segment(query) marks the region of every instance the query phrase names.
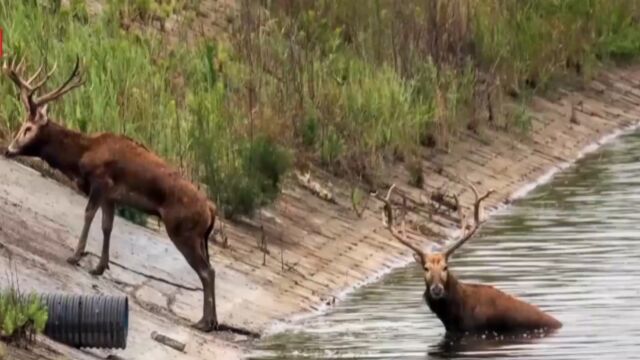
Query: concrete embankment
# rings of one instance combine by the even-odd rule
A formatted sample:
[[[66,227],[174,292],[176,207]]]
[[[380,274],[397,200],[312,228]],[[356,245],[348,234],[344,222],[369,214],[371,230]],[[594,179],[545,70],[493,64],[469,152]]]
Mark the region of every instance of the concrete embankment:
[[[198,279],[164,233],[130,224],[117,218],[112,237],[110,269],[100,278],[90,276],[87,271],[96,264],[101,245],[100,215],[96,217],[87,246],[90,253],[77,268],[69,265],[64,260],[71,254],[81,230],[85,200],[74,191],[17,162],[0,159],[0,269],[15,269],[22,289],[79,293],[127,294],[130,298],[131,318],[128,349],[115,352],[126,359],[162,359],[240,358],[250,343],[248,339],[228,333],[200,334],[187,326],[200,317],[202,296]],[[216,288],[219,318],[222,322],[262,332],[276,322],[323,309],[343,293],[409,261],[411,253],[389,237],[380,221],[380,203],[372,199],[360,218],[352,209],[350,186],[318,172],[311,172],[311,179],[330,190],[334,201],[325,201],[295,181],[287,185],[280,199],[254,219],[255,225],[223,224],[229,246],[210,246],[211,259],[217,273]],[[604,72],[594,81],[578,91],[558,90],[552,95],[534,98],[529,107],[531,130],[525,137],[484,128],[477,134],[468,131],[448,153],[425,150],[422,166],[426,186],[421,190],[408,185],[409,173],[402,167],[394,168],[385,179],[390,184],[395,182],[418,213],[431,213],[416,227],[430,240],[439,241],[455,233],[460,222],[458,212],[434,211],[429,198],[436,190],[458,195],[465,214],[470,214],[473,195],[463,179],[474,184],[480,192],[492,188],[498,192],[486,202],[487,210],[495,209],[522,193],[531,184],[571,162],[606,136],[634,125],[640,118],[640,66]],[[179,353],[152,340],[149,334],[154,330],[186,343],[185,353]],[[103,357],[110,352],[73,350],[47,341],[54,350],[74,359]],[[0,285],[8,282],[4,270],[0,275]]]

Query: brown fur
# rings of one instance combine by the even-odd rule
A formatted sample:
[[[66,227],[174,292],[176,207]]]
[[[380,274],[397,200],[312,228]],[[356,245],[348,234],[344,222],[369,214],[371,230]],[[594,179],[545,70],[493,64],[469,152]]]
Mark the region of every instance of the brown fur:
[[[393,225],[393,211],[390,200],[391,193],[395,187],[395,183],[388,192],[386,198],[381,199],[385,204],[385,212],[388,229],[397,240],[414,251],[414,258],[424,272],[424,278],[426,289],[423,296],[429,308],[440,319],[448,333],[480,333],[485,332],[508,333],[541,330],[555,330],[562,326],[561,322],[532,305],[505,293],[491,286],[475,284],[465,284],[457,280],[455,276],[448,271],[448,259],[456,250],[472,237],[482,223],[481,216],[481,202],[491,194],[493,189],[480,197],[474,186],[471,187],[475,196],[474,213],[474,225],[472,229],[443,252],[428,253],[406,239],[404,220],[400,233]]]
[[[88,135],[68,129],[48,118],[46,102],[54,100],[82,83],[76,80],[78,65],[76,61],[76,68],[64,85],[38,99],[32,99],[35,88],[18,76],[21,65],[8,67],[6,62],[2,70],[16,83],[21,92],[21,97],[27,111],[27,118],[7,151],[7,156],[28,156],[40,158],[70,178],[89,198],[85,211],[85,223],[74,255],[66,261],[77,265],[84,253],[89,230],[98,207],[102,210],[103,247],[99,264],[90,273],[100,275],[108,268],[110,238],[116,206],[126,205],[161,218],[172,241],[198,275],[202,283],[204,293],[203,318],[194,326],[200,330],[209,331],[218,327],[215,302],[215,273],[209,262],[208,239],[215,223],[216,207],[193,184],[183,178],[178,171],[144,146],[125,136],[106,133]]]
[[[447,261],[441,253],[427,254],[425,268],[425,281],[426,289],[423,295],[426,303],[430,309],[442,322],[447,332],[454,333],[460,333],[467,332],[471,333],[486,332],[506,333],[539,330],[551,330],[560,328],[562,324],[557,320],[534,306],[501,291],[492,286],[477,284],[466,284],[461,282],[450,272],[446,268]],[[434,284],[441,284],[444,290],[443,295],[436,299],[430,290]],[[426,280],[431,275],[431,282]]]

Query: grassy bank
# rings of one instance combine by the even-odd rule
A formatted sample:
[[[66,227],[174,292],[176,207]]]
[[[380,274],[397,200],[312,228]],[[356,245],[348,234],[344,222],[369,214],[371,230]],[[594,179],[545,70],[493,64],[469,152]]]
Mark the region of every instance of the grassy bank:
[[[148,21],[148,8],[158,12],[158,1],[146,1],[141,8],[139,2],[113,1],[96,19],[89,19],[84,1],[71,1],[71,8],[40,5],[45,1],[5,0],[0,5],[0,24],[5,30],[5,53],[26,54],[32,64],[58,62],[62,68],[52,81],[61,81],[79,53],[85,62],[88,80],[86,85],[52,108],[54,114],[73,127],[86,131],[117,131],[141,140],[183,168],[188,175],[203,182],[228,215],[247,213],[277,197],[282,178],[294,161],[316,163],[343,176],[354,175],[375,182],[377,170],[388,161],[401,160],[411,167],[423,146],[447,148],[462,130],[481,132],[484,125],[511,131],[527,131],[529,117],[520,109],[510,112],[501,106],[506,95],[525,102],[529,93],[542,90],[562,77],[588,78],[607,61],[633,59],[640,51],[639,2],[631,0],[553,0],[367,1],[241,1],[239,15],[227,42],[204,40],[189,49],[180,44],[169,47],[162,34],[125,31],[127,21]],[[23,112],[15,96],[1,96],[0,101],[0,136],[17,127]],[[1,81],[0,93],[15,94],[9,81]],[[169,12],[183,8],[162,8]],[[183,6],[196,6],[192,0]]]

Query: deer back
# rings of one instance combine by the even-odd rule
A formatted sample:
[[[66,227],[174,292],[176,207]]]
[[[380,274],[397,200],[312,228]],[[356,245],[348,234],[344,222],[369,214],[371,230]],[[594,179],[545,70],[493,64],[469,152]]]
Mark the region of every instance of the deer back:
[[[493,332],[504,333],[556,329],[562,326],[560,322],[537,307],[508,294],[490,285],[460,283],[450,274],[450,282],[455,285],[449,286],[447,299],[433,300],[425,291],[425,299],[431,309],[443,323],[449,332]]]

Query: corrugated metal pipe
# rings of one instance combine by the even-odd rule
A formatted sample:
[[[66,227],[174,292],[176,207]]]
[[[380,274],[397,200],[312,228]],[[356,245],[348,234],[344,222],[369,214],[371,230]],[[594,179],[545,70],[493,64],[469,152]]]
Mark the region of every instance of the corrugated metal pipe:
[[[117,348],[122,349],[126,348],[128,329],[128,297],[122,296],[62,294],[41,294],[42,302],[48,309],[48,318],[44,332],[46,336],[56,341],[78,348]]]

